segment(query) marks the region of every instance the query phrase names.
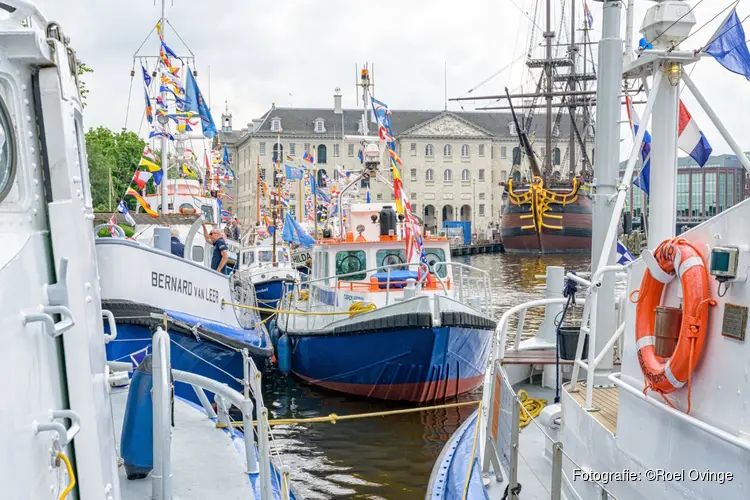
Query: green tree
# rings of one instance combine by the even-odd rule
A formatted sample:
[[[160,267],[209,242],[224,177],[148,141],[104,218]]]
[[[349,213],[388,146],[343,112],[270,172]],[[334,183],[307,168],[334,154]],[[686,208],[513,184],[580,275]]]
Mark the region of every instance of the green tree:
[[[130,184],[141,157],[145,143],[138,135],[132,132],[127,132],[114,133],[105,127],[91,128],[86,134],[86,144],[93,202],[96,211],[107,211],[114,210]],[[135,200],[130,198],[126,200],[129,209],[135,209]],[[110,207],[110,181],[112,190]]]
[[[82,78],[85,74],[94,72],[93,68],[89,68],[84,62],[80,62],[77,66],[77,80],[82,103],[82,107],[86,107],[87,98],[89,91],[87,88],[85,83]]]

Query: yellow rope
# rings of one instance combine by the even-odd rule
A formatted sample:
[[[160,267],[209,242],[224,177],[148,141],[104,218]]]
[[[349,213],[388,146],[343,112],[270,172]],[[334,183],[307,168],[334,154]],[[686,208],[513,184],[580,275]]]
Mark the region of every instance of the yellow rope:
[[[350,317],[361,313],[368,312],[376,310],[377,306],[373,303],[366,303],[361,301],[357,301],[352,304],[349,309],[350,313]]]
[[[385,411],[346,415],[338,415],[333,413],[326,416],[305,418],[295,418],[268,420],[268,426],[310,423],[320,423],[329,422],[334,424],[339,421],[378,417],[382,417],[394,415],[420,412],[438,409],[451,408],[475,405],[482,401],[467,401],[469,402],[449,403],[440,405]],[[233,422],[233,426],[238,427],[242,427],[243,422]],[[217,423],[217,428],[221,425]],[[257,424],[256,420],[253,424]]]
[[[235,307],[270,313],[286,314],[309,315],[318,315],[322,316],[329,315],[349,315],[351,311],[320,311],[316,312],[312,311],[309,312],[305,311],[290,310],[274,309],[269,309],[253,306],[233,303],[222,300],[222,305],[229,305]]]
[[[76,485],[75,475],[73,471],[72,466],[69,460],[62,452],[58,452],[57,457],[62,460],[65,464],[69,478],[70,478],[70,482],[63,492],[59,498],[59,500],[65,500],[66,498]]]
[[[481,420],[479,411],[481,411],[481,407],[477,414],[476,419],[475,430],[475,434],[472,447],[472,451],[466,478],[462,498],[462,500],[467,500],[469,488],[470,480],[474,464],[474,459],[476,454],[476,450],[479,432],[479,425]],[[479,403],[481,404],[481,400]]]
[[[525,390],[519,390],[517,395],[525,410],[525,411],[520,412],[520,428],[527,426],[531,421],[532,418],[537,418],[547,403],[547,400],[543,399],[531,398]]]

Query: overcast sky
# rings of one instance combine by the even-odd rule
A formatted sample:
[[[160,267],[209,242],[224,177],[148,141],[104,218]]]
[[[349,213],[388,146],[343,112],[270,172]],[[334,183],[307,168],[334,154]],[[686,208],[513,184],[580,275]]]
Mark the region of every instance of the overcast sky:
[[[325,107],[333,105],[334,88],[341,87],[346,107],[354,107],[355,64],[375,63],[376,95],[394,109],[443,109],[445,90],[444,70],[447,66],[447,96],[458,97],[513,61],[518,62],[476,91],[474,95],[499,94],[507,84],[513,90],[529,79],[522,57],[528,49],[530,20],[537,0],[386,0],[368,3],[348,0],[285,0],[279,1],[167,0],[167,17],[196,56],[199,84],[210,103],[217,127],[226,100],[233,115],[234,128],[240,128],[266,111],[274,101],[278,106]],[[96,71],[85,79],[90,92],[85,118],[88,127],[103,125],[117,131],[125,125],[133,55],[160,17],[160,2],[149,0],[37,0],[47,19],[59,21],[81,59]],[[750,151],[750,127],[746,126],[750,109],[750,83],[741,76],[730,73],[708,57],[698,64],[691,75],[744,149]],[[717,152],[730,152],[724,141],[686,90],[683,99]],[[144,114],[142,80],[137,72],[132,87],[127,126],[138,132]],[[703,1],[695,10],[699,27],[719,12],[729,0]],[[721,16],[683,44],[683,48],[699,48],[723,21]],[[589,0],[595,22],[593,38],[598,40],[601,27],[601,3]],[[166,33],[168,45],[180,55],[188,51],[170,27]],[[158,40],[153,33],[140,53],[158,55]],[[651,2],[636,0],[635,30]],[[741,0],[738,10],[741,18],[750,13],[749,0]],[[449,103],[447,108],[459,110],[458,103]],[[468,111],[476,106],[463,104]],[[558,10],[560,1],[551,2]]]

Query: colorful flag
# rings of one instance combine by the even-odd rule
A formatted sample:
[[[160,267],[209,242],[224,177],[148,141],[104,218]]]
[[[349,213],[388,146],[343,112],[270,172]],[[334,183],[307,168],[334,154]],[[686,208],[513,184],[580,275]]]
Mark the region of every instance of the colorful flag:
[[[218,132],[215,125],[209,109],[195,80],[192,72],[189,67],[187,73],[186,95],[184,109],[186,111],[194,111],[198,113],[201,118],[203,131],[204,136],[210,139],[216,136]]]
[[[134,173],[133,181],[141,190],[145,189],[146,183],[147,185],[148,180],[152,178],[153,174],[147,172],[136,170],[135,175]]]
[[[125,219],[131,226],[135,227],[136,223],[132,216],[130,214],[127,208],[121,200],[118,206],[118,212],[122,213]]]
[[[151,209],[150,205],[148,203],[138,192],[131,188],[128,188],[127,193],[126,191],[125,196],[134,196],[146,213],[152,217],[157,217],[158,213]]]
[[[161,45],[163,49],[166,53],[168,55],[179,60],[181,60],[181,58],[176,55],[166,44],[162,38],[161,43]]]
[[[287,154],[286,157],[287,160],[291,162],[294,162],[295,160],[295,158],[290,155]]]
[[[285,175],[287,179],[292,180],[299,180],[303,179],[304,172],[302,169],[285,164]]]
[[[690,114],[680,99],[679,113],[678,136],[678,147],[688,154],[702,167],[703,167],[708,160],[712,152],[712,148],[704,135],[698,126],[695,120]]]
[[[392,130],[390,117],[391,113],[386,104],[374,98],[371,98],[371,103],[373,108],[373,112],[379,126],[379,135],[381,139],[385,141],[389,147],[395,151],[396,145]]]
[[[391,162],[392,164],[393,182],[394,196],[397,213],[404,214],[404,207],[405,205],[404,200],[405,194],[403,190],[403,185],[400,176],[399,170],[393,158]]]
[[[651,143],[651,137],[648,131],[645,132],[641,148],[642,166],[638,178],[634,180],[634,184],[645,192],[648,196],[650,192],[650,165]],[[634,137],[637,136],[640,125],[640,120],[632,104],[630,97],[626,97],[626,105],[629,120]]]
[[[721,27],[717,31],[703,50],[712,56],[723,66],[730,71],[744,76],[750,81],[750,52],[747,45],[745,33],[742,23],[737,15],[735,7],[725,20]]]
[[[584,12],[586,16],[588,27],[590,29],[592,28],[594,23],[594,19],[592,15],[589,7],[587,2],[584,2]]]
[[[165,137],[172,141],[174,141],[174,136],[168,132],[164,130],[152,130],[149,135],[149,139],[156,137]]]
[[[161,21],[158,21],[156,25],[156,30],[158,35],[160,39],[163,39],[163,29],[161,25]]]
[[[388,152],[392,160],[400,167],[402,167],[402,162],[400,158],[396,153],[394,150],[389,147],[388,148]]]
[[[309,163],[314,163],[314,157],[307,152],[305,152],[303,156],[303,160]]]
[[[148,91],[147,87],[144,87],[145,102],[146,110],[146,116],[149,123],[149,124],[153,124],[153,110],[148,92]]]
[[[261,181],[260,184],[261,193],[262,197],[266,197],[267,195],[268,190],[268,186],[265,181]]]
[[[227,212],[229,211],[221,210],[221,216],[222,222],[228,222],[230,221],[232,216],[231,217],[231,213]]]

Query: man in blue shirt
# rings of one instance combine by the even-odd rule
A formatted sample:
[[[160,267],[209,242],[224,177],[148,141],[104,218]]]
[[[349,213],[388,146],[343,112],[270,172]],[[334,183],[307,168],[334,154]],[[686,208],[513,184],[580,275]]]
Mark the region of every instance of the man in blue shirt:
[[[171,228],[171,253],[176,256],[180,257],[184,257],[184,246],[181,242],[179,238],[179,232],[177,228]]]
[[[222,236],[221,232],[217,227],[213,227],[209,233],[204,222],[202,224],[205,239],[213,244],[214,248],[211,264],[211,269],[224,274],[229,275],[229,269],[226,265],[228,258],[228,247]]]

